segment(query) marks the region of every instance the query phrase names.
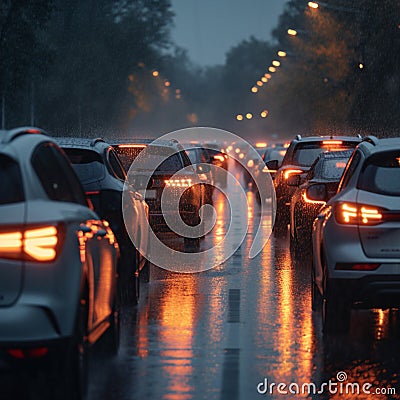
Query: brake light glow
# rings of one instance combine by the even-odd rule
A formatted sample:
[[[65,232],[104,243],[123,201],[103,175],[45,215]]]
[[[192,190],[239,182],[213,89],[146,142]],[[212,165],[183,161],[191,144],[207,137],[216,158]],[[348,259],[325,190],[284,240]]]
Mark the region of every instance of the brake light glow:
[[[343,143],[342,141],[338,140],[325,140],[327,141],[323,141],[323,145],[342,145]]]
[[[3,233],[0,233],[0,257],[4,258],[19,259],[32,259],[36,261],[52,261],[56,258],[57,254],[56,248],[59,241],[57,228],[54,226],[47,226],[49,227],[30,229],[23,231],[19,231]]]
[[[353,203],[341,203],[337,206],[335,214],[337,222],[344,224],[374,225],[383,222],[384,218],[383,214],[381,209],[372,206],[366,205],[361,205]]]
[[[169,179],[171,180],[166,180],[164,181],[167,187],[190,187],[192,184],[192,179]]]
[[[217,155],[213,156],[214,159],[219,161],[223,162],[225,161],[225,157],[221,155]]]
[[[286,180],[292,175],[296,174],[300,174],[304,171],[297,169],[288,169],[284,171],[284,179]]]
[[[334,266],[336,270],[352,271],[350,270],[361,271],[371,271],[376,270],[381,265],[377,263],[358,263],[354,264],[348,263],[338,263]]]
[[[48,348],[46,347],[41,347],[43,348],[21,349],[11,349],[7,350],[7,353],[11,356],[18,359],[31,358],[36,358],[45,356],[48,352]]]

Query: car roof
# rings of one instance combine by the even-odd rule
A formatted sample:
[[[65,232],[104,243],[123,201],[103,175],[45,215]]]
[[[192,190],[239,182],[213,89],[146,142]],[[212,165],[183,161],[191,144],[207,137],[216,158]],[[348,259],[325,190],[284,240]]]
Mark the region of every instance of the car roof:
[[[39,128],[28,126],[24,127],[19,127],[14,129],[8,130],[0,130],[0,144],[6,144],[10,143],[17,138],[22,136],[33,137],[35,137],[31,135],[34,135],[39,134],[47,136],[48,140],[50,138],[47,133],[43,130]]]
[[[360,148],[368,155],[379,152],[383,151],[387,151],[389,149],[400,149],[400,137],[396,137],[379,139],[373,136],[367,136],[357,147]]]
[[[101,152],[107,148],[111,146],[105,140],[101,138],[88,138],[66,137],[57,137],[53,139],[55,139],[60,147],[67,148],[74,148],[89,149],[94,151]]]
[[[293,142],[311,142],[315,141],[334,140],[351,141],[360,142],[362,139],[361,135],[355,136],[335,135],[317,136],[305,136],[297,135]]]
[[[180,150],[184,148],[182,146],[178,141],[174,139],[168,140],[159,139],[155,138],[154,139],[146,138],[143,139],[139,138],[127,138],[123,139],[111,139],[107,142],[113,146],[117,146],[121,144],[139,144],[156,146],[173,147],[178,147]]]

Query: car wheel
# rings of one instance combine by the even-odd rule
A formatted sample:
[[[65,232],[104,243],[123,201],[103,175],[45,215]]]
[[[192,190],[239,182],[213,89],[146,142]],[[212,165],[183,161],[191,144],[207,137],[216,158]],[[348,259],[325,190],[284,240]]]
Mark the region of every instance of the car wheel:
[[[314,265],[312,265],[311,270],[311,305],[312,311],[321,311],[322,307],[322,297],[320,292],[315,282],[315,274]]]
[[[277,209],[275,223],[274,222],[273,232],[275,237],[278,238],[282,238],[286,237],[287,231],[287,221],[285,217],[282,212]]]
[[[57,357],[54,361],[54,367],[52,373],[56,374],[51,381],[54,385],[53,390],[54,394],[53,398],[61,400],[67,400],[71,399],[82,400],[86,398],[88,383],[88,343],[86,339],[87,335],[88,310],[89,306],[88,301],[88,296],[84,296],[80,301],[75,330],[74,335],[67,346],[61,350],[61,357]],[[65,361],[60,364],[60,359]]]
[[[184,241],[184,247],[185,251],[192,252],[198,252],[200,248],[200,238],[186,238],[185,236]]]
[[[110,356],[114,356],[118,354],[120,345],[120,308],[118,298],[118,296],[115,296],[113,308],[112,312],[110,316],[110,326],[104,334],[101,340],[102,348],[103,352]]]
[[[150,261],[146,259],[145,263],[141,271],[140,272],[140,280],[143,282],[148,283],[150,280]]]
[[[343,293],[334,293],[328,282],[328,284],[325,290],[325,293],[322,304],[322,320],[323,330],[324,334],[337,333],[344,333],[348,331],[350,327],[350,322],[351,310],[344,297]]]

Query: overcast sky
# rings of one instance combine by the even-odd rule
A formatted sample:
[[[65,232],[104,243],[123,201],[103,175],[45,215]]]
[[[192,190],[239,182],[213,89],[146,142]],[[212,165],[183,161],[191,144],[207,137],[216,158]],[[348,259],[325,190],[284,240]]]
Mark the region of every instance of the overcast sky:
[[[176,44],[188,50],[191,60],[202,66],[208,65],[223,64],[225,60],[225,53],[233,46],[252,35],[259,39],[267,40],[271,38],[270,34],[272,29],[277,25],[278,18],[283,10],[286,0],[171,0],[173,10],[175,14],[175,27],[172,32],[172,38]]]

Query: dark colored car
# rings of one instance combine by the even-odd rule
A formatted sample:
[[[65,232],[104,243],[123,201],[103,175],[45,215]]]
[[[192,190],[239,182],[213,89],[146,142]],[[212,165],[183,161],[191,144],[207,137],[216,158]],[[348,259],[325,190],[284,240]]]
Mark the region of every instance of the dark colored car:
[[[205,203],[205,191],[198,174],[210,172],[205,168],[195,170],[184,148],[175,140],[158,140],[150,144],[146,144],[137,156],[131,158],[136,161],[130,168],[129,173],[133,174],[132,178],[136,186],[144,196],[149,207],[149,213],[150,225],[154,232],[170,232],[171,230],[167,224],[165,218],[168,213],[168,218],[176,219],[179,215],[185,224],[192,227],[200,224],[200,209]],[[200,243],[198,238],[184,237],[185,248],[197,248]],[[166,196],[172,196],[171,201],[162,208],[161,199],[166,189]],[[129,152],[129,147],[119,147],[119,152]],[[178,195],[181,188],[187,188],[179,199]],[[179,203],[179,207],[175,206]]]
[[[342,175],[348,161],[353,151],[351,150],[321,153],[317,158],[311,167],[303,183],[299,187],[300,181],[300,175],[294,175],[289,178],[287,184],[291,186],[297,187],[291,199],[290,214],[290,246],[294,256],[299,250],[305,252],[311,249],[311,241],[312,225],[314,220],[317,216],[320,209],[336,192]]]
[[[278,169],[274,180],[277,203],[276,218],[274,226],[274,233],[276,237],[286,236],[287,231],[287,227],[290,221],[290,208],[291,198],[296,188],[287,184],[289,178],[294,175],[300,175],[302,183],[308,171],[315,160],[321,152],[332,151],[339,151],[352,149],[361,141],[361,137],[341,136],[318,136],[302,137],[299,134],[290,144],[283,159],[281,167],[278,168],[278,160],[272,160],[266,163],[269,169]]]
[[[148,214],[148,207],[141,195],[132,189],[129,193],[129,201],[124,204],[130,204],[130,212],[126,214],[130,216],[131,233],[134,237],[137,247],[132,243],[125,225],[122,204],[122,200],[124,193],[124,184],[126,177],[126,173],[114,149],[102,139],[58,138],[58,142],[69,158],[83,186],[87,196],[92,203],[95,210],[100,216],[108,221],[117,238],[121,251],[120,283],[124,299],[129,302],[137,303],[139,294],[139,272],[148,280],[148,263],[143,254],[147,251],[148,231],[146,221]]]
[[[128,171],[132,163],[143,149],[145,149],[154,139],[134,139],[111,139],[106,142],[112,145],[118,155],[118,156],[126,171]]]
[[[192,147],[188,144],[185,148],[190,160],[193,165],[204,164],[210,163],[209,155],[206,149],[199,147]],[[208,205],[213,203],[214,179],[211,169],[209,171],[205,172],[199,174],[199,178],[201,182],[204,186],[205,194],[205,201]]]

